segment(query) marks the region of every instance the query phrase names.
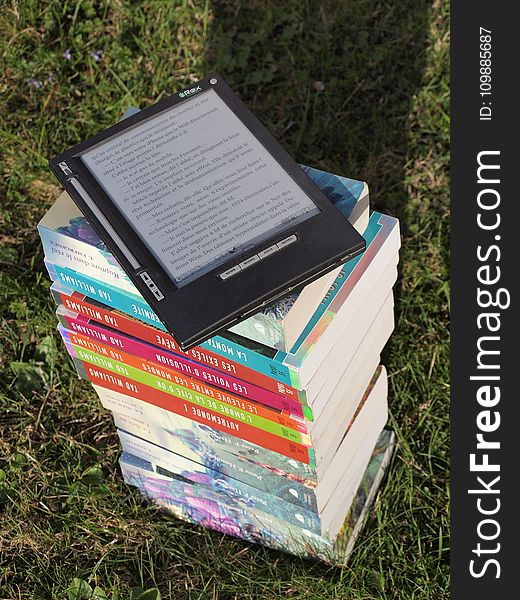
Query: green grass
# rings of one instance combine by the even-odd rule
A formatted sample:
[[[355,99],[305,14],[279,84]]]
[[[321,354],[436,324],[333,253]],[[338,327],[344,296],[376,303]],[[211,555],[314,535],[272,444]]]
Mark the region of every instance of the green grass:
[[[448,350],[448,300],[449,30],[447,2],[352,0],[262,2],[255,0],[113,2],[32,0],[2,1],[0,10],[1,106],[0,311],[0,599],[62,599],[75,576],[99,587],[111,598],[129,599],[131,587],[157,587],[165,598],[440,599],[448,596],[448,459],[449,455]],[[213,70],[219,70],[298,161],[369,182],[373,207],[399,217],[402,230],[400,277],[396,287],[396,330],[383,355],[390,375],[391,423],[400,443],[388,479],[346,570],[332,569],[183,524],[141,504],[138,495],[122,483],[117,467],[118,445],[112,424],[87,384],[78,380],[57,335],[36,225],[59,191],[47,166],[48,157],[117,120],[128,104],[147,105]],[[102,49],[103,59],[97,63],[90,53]]]

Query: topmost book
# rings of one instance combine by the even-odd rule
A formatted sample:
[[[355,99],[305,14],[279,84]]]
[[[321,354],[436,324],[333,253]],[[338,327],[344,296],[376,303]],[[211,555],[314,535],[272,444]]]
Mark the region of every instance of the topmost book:
[[[38,226],[46,258],[55,264],[81,272],[130,294],[139,296],[139,292],[126,273],[68,194],[64,192],[42,218]],[[277,350],[289,351],[338,275],[336,270],[308,285],[300,292],[292,294],[272,304],[229,330],[233,332]],[[301,166],[306,173],[326,195],[331,203],[344,215],[359,232],[363,232],[368,225],[369,207],[369,191],[366,183],[324,172],[310,167]]]
[[[255,313],[261,307],[313,281],[364,251],[366,242],[219,76],[213,75],[113,125],[49,161],[55,175],[117,259],[127,275],[183,349],[190,348]]]

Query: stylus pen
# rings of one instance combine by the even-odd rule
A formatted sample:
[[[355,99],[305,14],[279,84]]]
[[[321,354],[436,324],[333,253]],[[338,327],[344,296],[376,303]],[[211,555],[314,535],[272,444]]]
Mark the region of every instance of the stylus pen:
[[[80,195],[100,223],[117,245],[134,270],[138,272],[142,267],[110,223],[104,215],[99,209],[86,190],[77,178],[73,177],[69,179],[69,181]]]

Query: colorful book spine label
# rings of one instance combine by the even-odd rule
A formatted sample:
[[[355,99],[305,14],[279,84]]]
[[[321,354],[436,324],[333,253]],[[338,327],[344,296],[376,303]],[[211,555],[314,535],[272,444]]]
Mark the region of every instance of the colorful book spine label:
[[[166,333],[165,327],[143,298],[125,293],[86,275],[45,260],[45,265],[51,279],[66,287],[83,293],[89,297],[136,318]],[[290,369],[283,363],[287,353],[278,352],[271,358],[255,352],[221,336],[214,336],[199,346],[204,351],[210,351],[232,360],[259,372],[297,390],[301,390],[299,383],[298,370]]]
[[[198,394],[203,394],[215,401],[222,402],[248,413],[259,416],[304,434],[308,433],[305,423],[281,412],[225,391],[188,376],[164,365],[149,361],[126,351],[122,344],[114,347],[104,343],[97,338],[87,337],[90,332],[86,329],[87,335],[82,335],[70,330],[65,329],[60,325],[59,331],[66,344],[71,345],[75,348],[80,347],[109,359],[118,361],[179,385]],[[118,342],[118,338],[113,338],[113,342]]]
[[[166,378],[167,373],[162,369],[148,366],[146,371],[121,361],[101,355],[77,345],[66,343],[67,349],[72,356],[80,360],[103,368],[165,393],[180,401],[186,414],[190,414],[196,409],[202,409],[211,410],[238,423],[247,424],[247,425],[307,447],[311,447],[311,440],[310,436],[267,419],[259,414],[254,414],[220,400],[215,399],[205,393],[201,393],[178,383],[173,379]],[[183,378],[179,378],[183,384],[188,382]],[[179,403],[177,401],[173,401],[174,406]]]
[[[174,339],[170,334],[145,323],[135,318],[90,298],[81,292],[67,289],[54,282],[51,287],[51,291],[56,304],[85,318],[89,323],[96,322],[131,336],[142,340],[152,345],[180,356],[184,356],[202,365],[206,365],[226,374],[231,374],[242,380],[290,399],[297,399],[301,402],[305,401],[304,393],[288,386],[283,383],[250,368],[235,360],[229,360],[214,352],[197,347],[185,352],[180,349]]]
[[[159,349],[155,346],[151,345],[88,321],[80,316],[76,317],[72,314],[62,310],[57,312],[59,321],[67,329],[76,334],[78,340],[82,339],[85,348],[89,338],[99,345],[106,345],[128,354],[133,355],[172,371],[190,378],[197,379],[207,385],[221,388],[231,394],[236,394],[264,405],[281,411],[290,417],[294,415],[304,424],[304,414],[312,414],[310,407],[304,407],[300,403],[236,378],[232,376],[204,366],[184,357]]]
[[[298,526],[303,526],[316,533],[321,533],[321,526],[318,514],[282,500],[273,501],[273,495],[231,478],[222,473],[209,469],[182,456],[164,450],[146,442],[135,447],[131,435],[118,431],[123,451],[131,454],[147,461],[152,465],[154,472],[176,479],[187,481],[215,493],[222,494],[224,502],[235,501],[250,509],[264,511],[278,518]]]
[[[222,412],[208,408],[205,400],[201,398],[201,403],[193,402],[195,395],[188,390],[186,397],[182,399],[183,392],[180,387],[164,382],[153,376],[144,378],[147,381],[152,381],[152,387],[125,374],[130,373],[133,369],[122,364],[114,369],[120,368],[122,372],[101,367],[77,358],[75,362],[79,373],[93,383],[116,391],[120,391],[151,404],[155,405],[200,423],[241,438],[252,443],[307,464],[314,464],[315,460],[313,450],[282,435],[277,435],[252,425],[247,418],[243,421],[228,415],[235,413],[223,406]],[[179,388],[175,393],[170,390],[170,384],[172,389]],[[80,349],[83,355],[88,356]],[[177,399],[172,401],[172,396]]]

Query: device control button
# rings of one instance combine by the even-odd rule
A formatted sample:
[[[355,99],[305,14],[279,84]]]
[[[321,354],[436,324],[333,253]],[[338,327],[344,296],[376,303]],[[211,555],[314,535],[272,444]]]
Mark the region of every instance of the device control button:
[[[239,263],[239,265],[241,269],[245,269],[260,261],[260,257],[258,255],[254,255]]]
[[[282,249],[293,243],[297,241],[297,236],[294,234],[277,243],[277,245],[278,249]]]
[[[279,250],[278,246],[275,244],[258,253],[258,258],[263,259],[271,255]]]
[[[241,271],[241,267],[239,265],[235,265],[229,269],[219,275],[219,277],[223,280],[225,280],[232,276],[237,274]]]

